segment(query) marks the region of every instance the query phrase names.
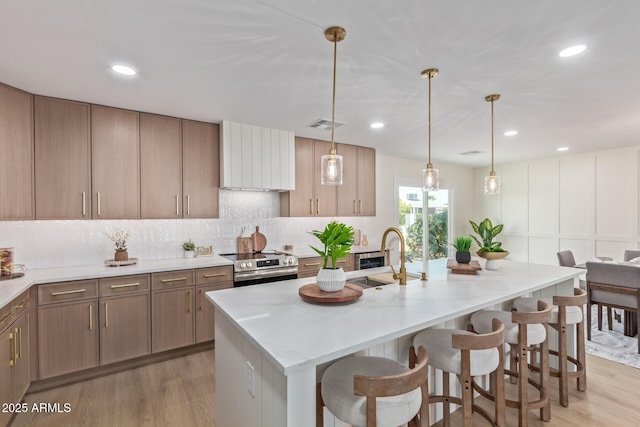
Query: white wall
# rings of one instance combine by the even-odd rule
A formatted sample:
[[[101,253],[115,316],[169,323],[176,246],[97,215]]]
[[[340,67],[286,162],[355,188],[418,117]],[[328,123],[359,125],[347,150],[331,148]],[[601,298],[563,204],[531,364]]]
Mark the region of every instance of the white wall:
[[[549,264],[557,264],[556,253],[561,250],[572,250],[578,264],[594,256],[609,256],[622,261],[624,249],[638,249],[640,241],[639,231],[638,204],[640,189],[638,170],[640,163],[640,146],[574,155],[566,155],[550,158],[499,166],[495,169],[502,181],[502,193],[495,196],[483,196],[484,176],[488,174],[488,168],[474,170],[475,183],[474,188],[476,218],[481,219],[487,217],[504,224],[504,231],[500,236],[504,247],[511,252],[510,259]]]
[[[199,247],[212,245],[215,253],[236,252],[236,238],[240,233],[241,227],[246,227],[249,233],[254,232],[256,224],[267,238],[267,249],[281,249],[284,244],[292,244],[297,248],[306,248],[317,240],[308,231],[322,228],[334,218],[279,218],[279,194],[272,192],[255,192],[220,190],[220,218],[204,220],[126,220],[0,221],[0,247],[15,246],[15,262],[25,264],[29,269],[101,263],[113,257],[113,243],[105,236],[118,228],[130,232],[128,248],[130,257],[145,259],[167,259],[182,257],[181,242],[191,238]],[[398,205],[394,198],[394,178],[419,182],[424,163],[378,155],[376,160],[377,176],[377,217],[346,217],[337,219],[353,226],[368,235],[369,247],[376,249],[380,247],[380,240],[383,230],[394,225],[394,212]],[[439,165],[442,186],[452,189],[456,209],[462,216],[454,221],[457,228],[462,227],[472,209],[471,185],[473,173],[471,169],[444,165]]]

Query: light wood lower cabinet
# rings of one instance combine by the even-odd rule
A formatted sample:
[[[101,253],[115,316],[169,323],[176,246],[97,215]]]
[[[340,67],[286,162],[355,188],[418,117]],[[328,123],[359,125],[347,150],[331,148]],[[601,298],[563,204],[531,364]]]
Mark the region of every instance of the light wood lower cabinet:
[[[98,316],[98,299],[90,299],[76,302],[53,304],[38,307],[38,328],[39,340],[38,344],[39,358],[39,368],[40,380],[52,377],[95,367],[99,365]]]
[[[213,304],[206,299],[205,292],[214,291],[233,287],[233,282],[227,282],[227,283],[208,285],[198,286],[196,289],[197,302],[196,303],[196,343],[214,340],[215,336],[215,313]]]
[[[195,343],[195,283],[193,270],[184,270],[171,272],[155,273],[151,274],[152,288],[152,353],[157,353],[163,351],[190,345]]]
[[[12,380],[14,368],[12,365],[13,361],[13,353],[14,349],[13,340],[13,331],[8,329],[0,334],[0,403],[8,403],[13,401]],[[13,415],[9,412],[0,411],[0,426],[6,426]]]
[[[150,293],[107,298],[100,298],[100,364],[104,365],[146,355],[151,354],[150,329]]]

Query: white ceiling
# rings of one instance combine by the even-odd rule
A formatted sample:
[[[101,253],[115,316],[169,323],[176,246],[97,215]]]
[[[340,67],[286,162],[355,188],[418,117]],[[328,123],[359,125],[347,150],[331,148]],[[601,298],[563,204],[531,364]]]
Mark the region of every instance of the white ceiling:
[[[224,119],[295,131],[296,135],[331,140],[330,132],[305,127],[317,118],[331,118],[333,47],[324,37],[324,29],[337,24],[348,30],[346,40],[338,44],[336,120],[348,123],[336,129],[336,141],[374,147],[381,153],[427,161],[427,81],[420,78],[422,69],[437,67],[441,74],[432,81],[432,161],[481,167],[490,164],[491,125],[490,106],[483,96],[499,92],[503,98],[495,103],[496,164],[555,155],[558,146],[568,146],[573,153],[639,144],[640,127],[640,85],[636,79],[640,64],[640,0],[449,0],[303,0],[112,0],[99,2],[83,0],[1,0],[0,5],[0,82],[40,94],[212,122]],[[131,64],[140,74],[130,79],[116,75],[108,68],[115,62]],[[585,42],[590,48],[577,57],[559,58],[561,48]],[[369,129],[370,122],[384,121],[384,129]],[[507,138],[502,132],[517,128],[519,135]],[[459,154],[473,149],[484,152],[473,157]]]

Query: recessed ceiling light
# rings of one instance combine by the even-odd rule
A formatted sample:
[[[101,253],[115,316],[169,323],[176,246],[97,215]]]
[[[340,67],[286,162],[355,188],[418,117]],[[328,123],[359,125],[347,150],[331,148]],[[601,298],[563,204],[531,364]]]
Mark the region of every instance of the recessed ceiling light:
[[[378,122],[374,122],[376,123],[371,123],[370,127],[376,129],[384,127],[384,123]]]
[[[128,66],[116,64],[111,67],[113,71],[120,74],[128,76],[132,76],[137,74],[136,70]]]
[[[568,147],[561,147],[557,148],[557,151],[561,152],[566,151],[570,150],[569,149]]]
[[[585,45],[579,44],[581,45],[577,45],[569,47],[561,51],[559,54],[560,57],[568,57],[580,54],[586,50],[587,46]]]
[[[514,136],[518,134],[518,131],[514,130],[512,130],[504,132],[504,135],[507,136]]]

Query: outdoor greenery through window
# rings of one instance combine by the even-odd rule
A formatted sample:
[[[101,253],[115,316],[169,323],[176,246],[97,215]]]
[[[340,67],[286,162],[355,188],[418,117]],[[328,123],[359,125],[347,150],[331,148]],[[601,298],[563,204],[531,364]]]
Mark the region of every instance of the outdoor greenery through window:
[[[403,232],[406,242],[406,254],[407,262],[423,261],[424,247],[424,234],[423,213],[426,205],[424,198],[428,193],[429,201],[428,206],[429,224],[429,238],[428,259],[435,259],[448,257],[448,219],[449,213],[448,198],[448,190],[440,190],[436,192],[423,193],[422,188],[399,186],[399,214],[400,228]]]

